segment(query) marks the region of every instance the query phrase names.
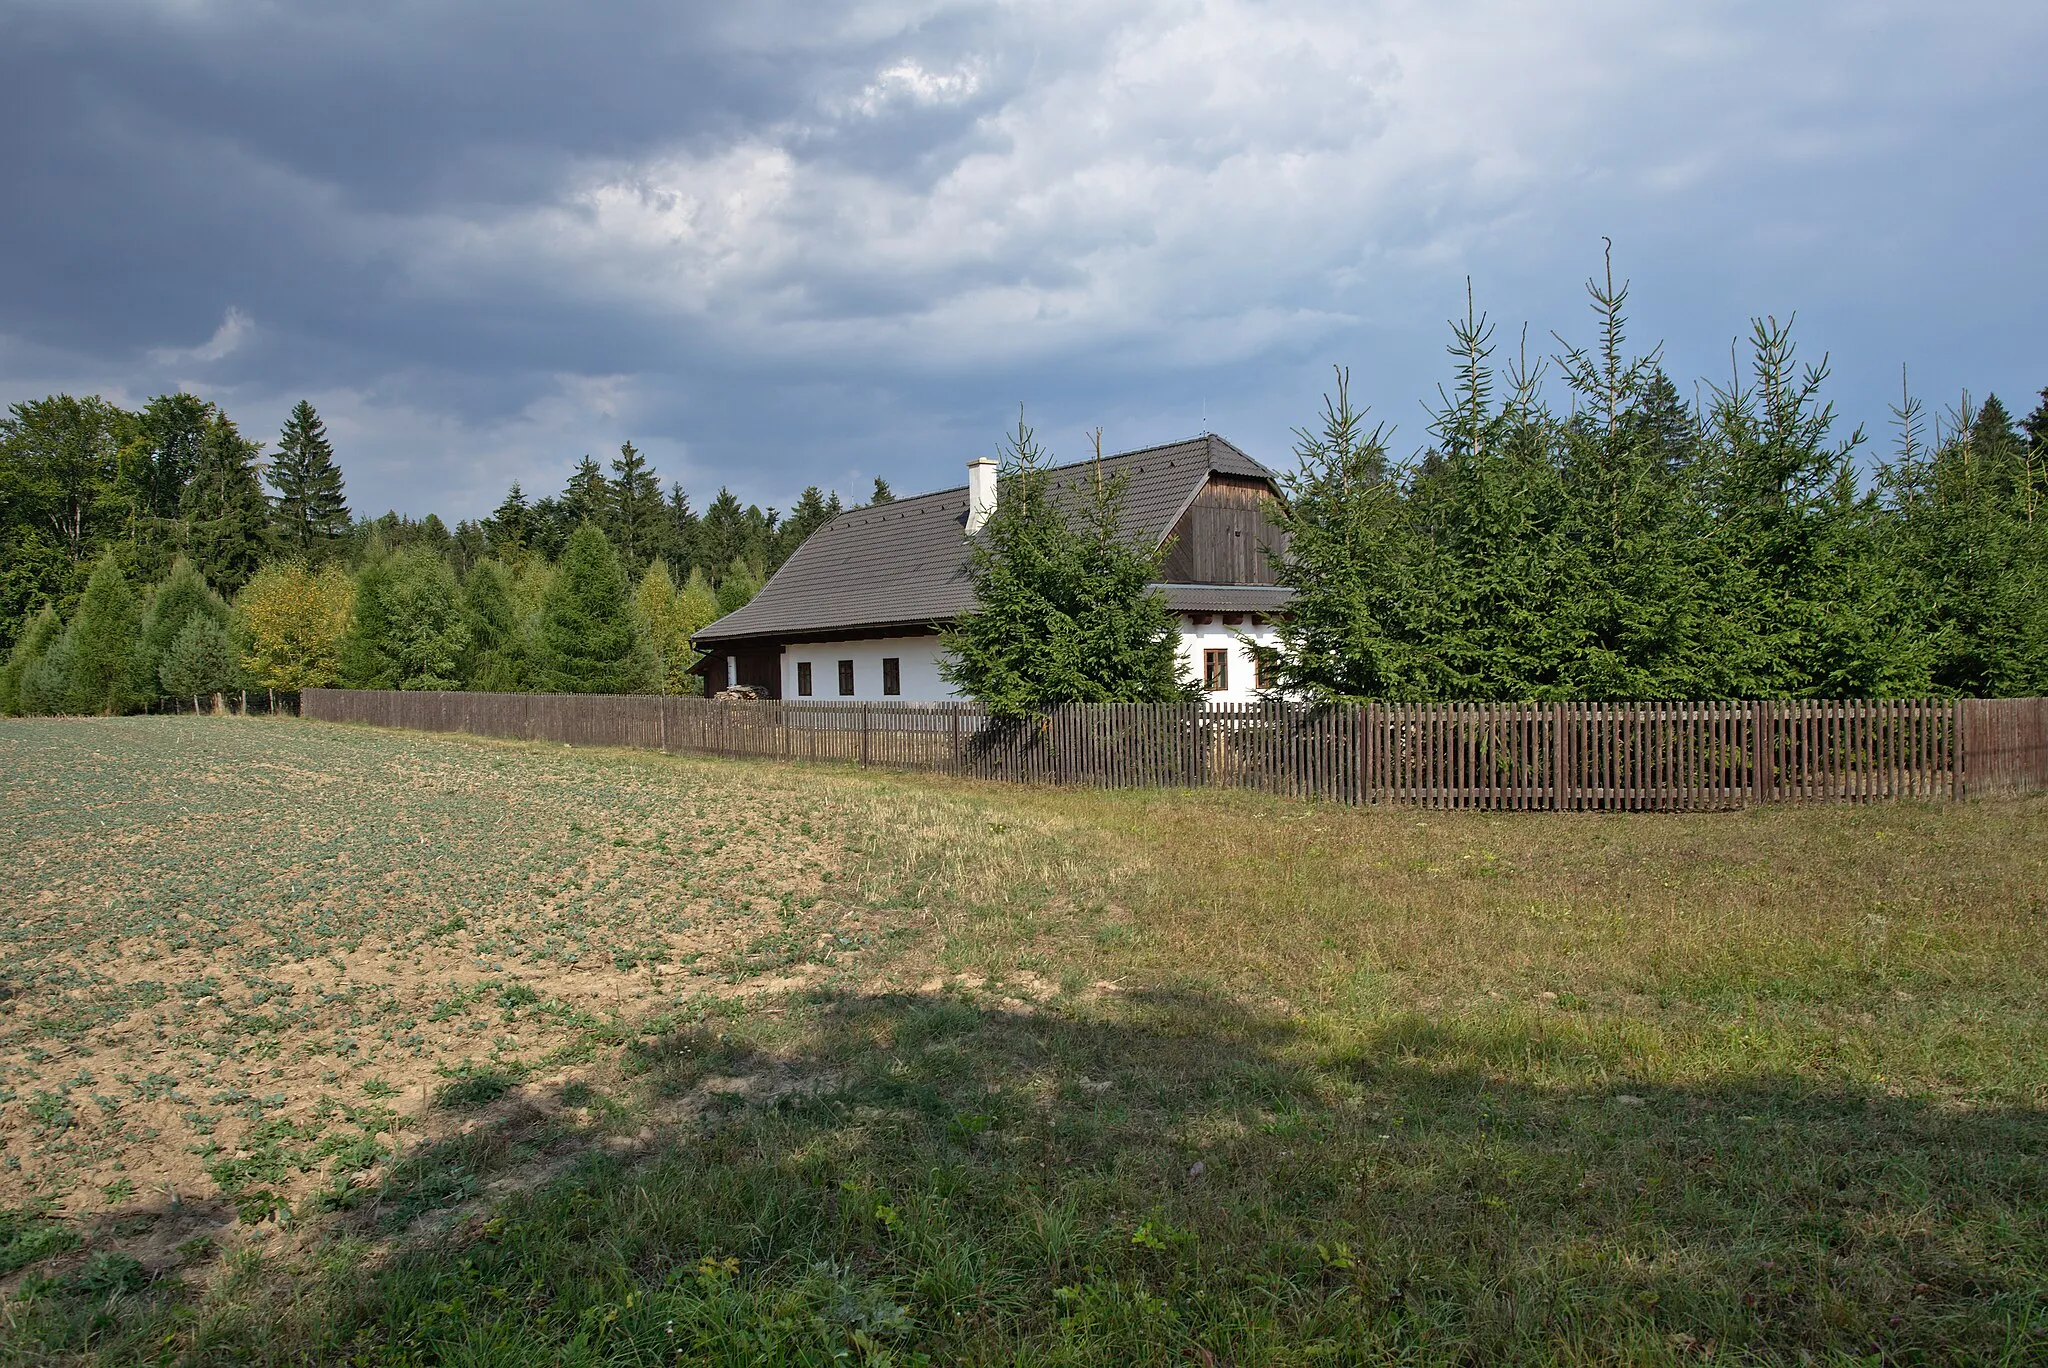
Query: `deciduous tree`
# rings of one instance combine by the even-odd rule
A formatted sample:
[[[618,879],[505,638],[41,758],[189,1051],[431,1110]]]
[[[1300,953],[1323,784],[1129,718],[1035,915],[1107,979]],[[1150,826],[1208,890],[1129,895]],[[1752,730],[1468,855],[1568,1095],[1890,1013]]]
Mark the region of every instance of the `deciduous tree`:
[[[341,681],[340,648],[351,622],[355,597],[354,581],[340,565],[331,563],[317,572],[298,562],[276,562],[262,568],[234,600],[248,642],[242,665],[256,686],[290,692],[333,685]]]
[[[650,565],[635,591],[634,608],[656,657],[657,692],[674,695],[700,692],[702,680],[690,670],[702,656],[689,644],[692,635],[717,617],[716,602],[698,571],[693,571],[685,586],[676,586],[665,562],[658,559]]]

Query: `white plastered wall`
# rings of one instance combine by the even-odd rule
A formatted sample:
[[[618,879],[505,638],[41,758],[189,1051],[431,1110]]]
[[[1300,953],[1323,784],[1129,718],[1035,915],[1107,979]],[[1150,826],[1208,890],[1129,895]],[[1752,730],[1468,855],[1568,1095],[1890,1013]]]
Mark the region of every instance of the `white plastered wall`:
[[[792,644],[784,648],[781,660],[782,697],[788,701],[865,701],[926,702],[958,701],[963,697],[939,676],[940,639],[936,634],[854,641]],[[1229,651],[1228,690],[1203,695],[1206,702],[1245,703],[1257,700],[1254,663],[1243,637],[1267,646],[1278,640],[1271,624],[1251,625],[1248,618],[1229,626],[1213,615],[1203,624],[1182,618],[1180,654],[1185,676],[1199,683],[1204,679],[1204,651],[1218,649]],[[883,695],[882,659],[892,656],[900,661],[902,693]],[[838,690],[838,663],[844,659],[854,662],[854,694],[842,696]],[[798,693],[798,662],[809,661],[812,666],[813,692],[806,700]]]
[[[854,641],[792,644],[784,648],[781,661],[782,696],[785,701],[835,702],[840,701],[932,702],[957,700],[960,696],[937,673],[940,638],[935,634]],[[883,658],[890,657],[900,660],[901,694],[883,694]],[[843,659],[854,662],[854,694],[841,695],[838,687],[839,664]],[[798,662],[811,662],[813,691],[808,699],[798,694]]]
[[[1205,702],[1220,704],[1250,703],[1258,700],[1254,661],[1245,643],[1245,637],[1263,646],[1276,644],[1277,630],[1270,624],[1252,625],[1248,617],[1232,626],[1211,615],[1204,624],[1183,617],[1181,653],[1185,674],[1199,685],[1204,681],[1204,653],[1209,650],[1228,650],[1228,689],[1218,692],[1204,692]]]

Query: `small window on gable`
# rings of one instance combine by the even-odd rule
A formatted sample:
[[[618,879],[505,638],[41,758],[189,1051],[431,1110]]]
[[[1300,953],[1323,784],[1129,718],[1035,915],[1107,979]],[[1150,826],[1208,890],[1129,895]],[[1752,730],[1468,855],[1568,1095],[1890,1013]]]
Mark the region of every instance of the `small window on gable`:
[[[812,697],[814,692],[813,683],[812,663],[808,661],[798,661],[796,667],[796,691],[799,697]]]
[[[843,697],[852,697],[855,691],[854,676],[854,661],[841,659],[838,663],[838,694]]]
[[[1229,653],[1227,649],[1208,649],[1204,651],[1204,688],[1210,692],[1223,692],[1229,689],[1228,674]]]
[[[892,696],[901,694],[900,658],[888,657],[882,660],[882,694]]]

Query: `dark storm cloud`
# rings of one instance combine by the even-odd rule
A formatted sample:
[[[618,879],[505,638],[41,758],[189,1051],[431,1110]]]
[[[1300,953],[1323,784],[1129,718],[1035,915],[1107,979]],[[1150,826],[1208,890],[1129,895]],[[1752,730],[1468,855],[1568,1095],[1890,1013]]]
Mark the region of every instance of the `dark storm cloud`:
[[[1725,370],[1725,343],[1752,311],[1800,309],[1810,346],[1835,348],[1845,410],[1869,417],[1907,359],[1931,382],[2023,389],[2048,381],[2031,329],[2042,305],[2031,179],[2014,179],[2045,131],[2029,82],[2044,48],[2035,7],[1986,1],[1928,18],[1917,7],[1712,5],[1659,14],[1608,0],[1555,5],[1121,0],[1066,4],[539,4],[25,3],[0,3],[0,381],[10,400],[60,386],[136,398],[178,383],[222,399],[254,435],[268,435],[301,394],[331,416],[359,506],[482,512],[512,477],[552,487],[575,456],[632,438],[702,497],[720,483],[778,502],[812,479],[853,493],[879,470],[904,488],[947,481],[1025,397],[1066,451],[1096,422],[1127,444],[1218,426],[1276,462],[1334,360],[1350,361],[1381,408],[1411,431],[1468,273],[1500,317],[1573,330],[1577,287],[1609,233],[1638,284],[1638,336],[1665,339],[1678,374]]]

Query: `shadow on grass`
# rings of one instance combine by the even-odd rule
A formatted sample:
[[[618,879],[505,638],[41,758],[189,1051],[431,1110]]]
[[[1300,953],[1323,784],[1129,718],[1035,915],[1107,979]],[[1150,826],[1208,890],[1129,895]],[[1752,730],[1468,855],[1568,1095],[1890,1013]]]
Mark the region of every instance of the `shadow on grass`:
[[[1583,1051],[1581,1078],[1609,1069],[1590,1047],[1510,1017],[1403,1021],[1339,1036],[1196,992],[1150,992],[1063,1010],[937,994],[817,999],[779,1022],[687,1030],[645,1041],[627,1053],[644,1098],[687,1099],[696,1122],[640,1156],[589,1148],[558,1178],[373,1260],[334,1258],[324,1276],[214,1300],[167,1331],[192,1359],[552,1363],[1272,1363],[1831,1360],[2040,1362],[2048,1349],[2048,1121],[2039,1110],[1962,1111],[1782,1077],[1692,1089],[1623,1084],[1558,1089],[1520,1081],[1533,1054]],[[469,1137],[409,1159],[422,1192],[438,1162],[472,1174],[460,1197],[488,1179],[488,1146]]]

